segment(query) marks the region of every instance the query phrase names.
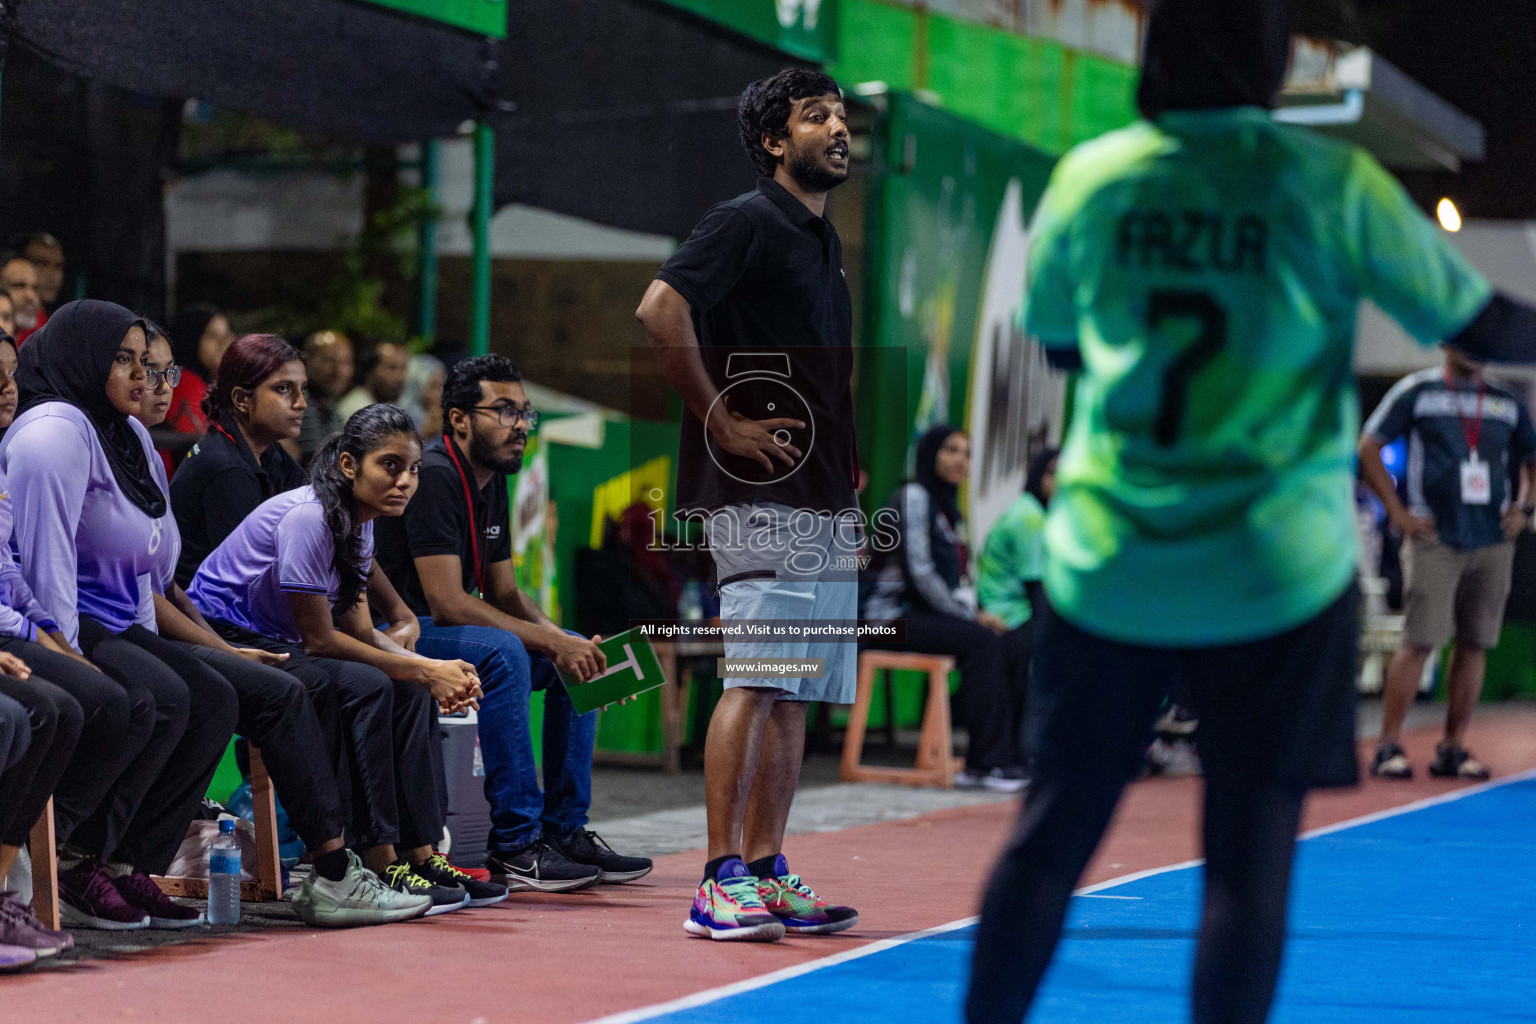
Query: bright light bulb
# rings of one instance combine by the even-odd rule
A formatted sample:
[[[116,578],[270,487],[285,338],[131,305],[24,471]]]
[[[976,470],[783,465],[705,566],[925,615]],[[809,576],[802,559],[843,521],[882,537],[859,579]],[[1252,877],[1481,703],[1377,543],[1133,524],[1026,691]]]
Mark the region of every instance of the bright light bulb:
[[[1462,219],[1454,203],[1448,198],[1442,198],[1437,205],[1437,216],[1442,227],[1449,232],[1458,232],[1462,225]]]

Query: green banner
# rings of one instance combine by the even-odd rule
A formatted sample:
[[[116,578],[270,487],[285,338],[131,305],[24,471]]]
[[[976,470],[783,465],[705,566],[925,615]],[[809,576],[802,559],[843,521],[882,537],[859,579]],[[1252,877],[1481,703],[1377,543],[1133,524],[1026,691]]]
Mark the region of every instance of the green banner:
[[[507,0],[363,0],[367,2],[394,9],[475,33],[504,39],[507,34]]]
[[[754,39],[799,57],[818,62],[827,62],[836,56],[839,0],[663,0],[671,5],[701,16]]]
[[[878,173],[870,195],[864,355],[891,351],[891,358],[864,358],[859,381],[861,461],[871,476],[865,495],[867,509],[878,508],[913,467],[907,464],[912,439],[928,427],[946,422],[972,434],[972,473],[966,493],[974,541],[979,544],[991,522],[1021,493],[1029,454],[1060,434],[1062,379],[1046,368],[1041,351],[1016,328],[1024,294],[1028,220],[1046,183],[1055,158],[1032,147],[1007,140],[905,94],[894,94],[875,135]]]

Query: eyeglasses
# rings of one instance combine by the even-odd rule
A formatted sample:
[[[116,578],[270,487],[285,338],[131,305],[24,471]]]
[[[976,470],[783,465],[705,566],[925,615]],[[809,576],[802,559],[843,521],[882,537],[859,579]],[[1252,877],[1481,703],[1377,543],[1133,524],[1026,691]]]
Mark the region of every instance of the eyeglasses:
[[[151,390],[157,390],[163,381],[173,388],[179,385],[182,373],[182,368],[176,365],[172,365],[162,370],[148,368],[146,372],[148,385]]]
[[[477,411],[495,412],[498,416],[499,423],[503,426],[512,426],[521,421],[530,432],[537,428],[541,414],[530,407],[507,404],[498,404],[487,406],[473,406],[468,408]]]

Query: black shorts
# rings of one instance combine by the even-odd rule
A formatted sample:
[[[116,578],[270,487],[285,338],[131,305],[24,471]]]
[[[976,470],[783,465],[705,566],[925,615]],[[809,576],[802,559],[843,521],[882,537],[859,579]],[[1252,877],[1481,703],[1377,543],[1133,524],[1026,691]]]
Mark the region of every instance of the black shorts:
[[[1285,633],[1256,641],[1205,648],[1160,648],[1120,643],[1089,634],[1050,611],[1041,626],[1033,669],[1032,716],[1037,716],[1042,756],[1055,756],[1067,770],[1075,762],[1087,765],[1101,758],[1122,759],[1127,778],[1136,774],[1158,710],[1171,691],[1186,695],[1199,719],[1196,743],[1207,777],[1249,786],[1330,787],[1355,785],[1360,777],[1355,738],[1360,610],[1358,589],[1353,585],[1317,617]]]

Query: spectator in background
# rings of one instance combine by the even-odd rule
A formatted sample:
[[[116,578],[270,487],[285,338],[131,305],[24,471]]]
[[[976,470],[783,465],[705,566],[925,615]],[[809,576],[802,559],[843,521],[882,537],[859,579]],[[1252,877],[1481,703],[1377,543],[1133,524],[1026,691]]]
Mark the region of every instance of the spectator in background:
[[[7,291],[0,287],[0,329],[5,335],[14,339],[16,328],[14,312],[14,306]]]
[[[354,352],[350,340],[338,330],[321,330],[307,338],[304,353],[309,384],[308,403],[300,433],[296,441],[283,441],[284,448],[306,467],[327,437],[340,431],[347,419],[338,412],[338,403],[351,387],[354,374]]]
[[[200,563],[263,501],[304,484],[306,474],[279,442],[298,437],[307,412],[305,396],[306,370],[301,354],[279,336],[262,334],[243,336],[225,351],[213,384],[203,402],[210,429],[177,470],[170,489],[172,505],[181,530],[182,550],[175,577],[181,586],[188,586]]]
[[[39,232],[25,237],[17,248],[20,254],[34,265],[37,275],[37,287],[41,303],[45,313],[58,307],[64,279],[65,260],[62,245],[50,234]]]
[[[1512,391],[1484,380],[1483,365],[1455,348],[1445,348],[1443,365],[1404,377],[1388,393],[1366,423],[1358,447],[1360,474],[1386,507],[1390,522],[1404,535],[1405,621],[1403,642],[1390,662],[1383,692],[1383,723],[1371,771],[1377,777],[1409,779],[1414,772],[1398,740],[1428,657],[1454,636],[1455,644],[1448,674],[1445,734],[1428,769],[1433,776],[1486,780],[1490,772],[1465,749],[1464,736],[1483,684],[1487,650],[1498,644],[1512,580],[1515,537],[1528,526],[1536,504],[1536,432],[1525,408]],[[1409,459],[1406,507],[1381,459],[1382,448],[1405,433],[1416,456]],[[1518,470],[1518,495],[1510,495],[1511,470]]]
[[[882,648],[955,655],[960,673],[962,714],[969,737],[965,768],[955,779],[956,786],[1017,793],[1026,783],[1014,708],[1021,709],[1028,662],[1020,648],[1028,639],[1015,633],[995,614],[979,608],[972,576],[967,526],[958,506],[958,487],[969,476],[971,444],[966,433],[946,424],[929,429],[916,443],[916,478],[900,487],[887,503],[883,531],[899,538],[894,549],[876,551],[869,571],[875,582],[865,600],[862,619],[878,623],[905,620],[905,642],[878,644]]]
[[[341,398],[336,412],[344,422],[362,408],[379,403],[395,403],[400,399],[406,383],[410,353],[404,345],[390,342],[381,342],[365,350],[358,362],[360,381],[352,390]]]
[[[234,339],[228,319],[212,305],[195,303],[181,307],[171,323],[168,332],[176,363],[181,369],[180,380],[173,393],[171,407],[165,421],[167,426],[179,432],[200,435],[206,433],[209,425],[203,410],[208,384],[214,377],[224,352]]]
[[[14,333],[18,346],[47,321],[47,314],[42,310],[38,287],[38,277],[36,269],[30,261],[19,255],[12,255],[8,257],[0,257],[0,285],[10,297],[15,329]]]
[[[443,434],[443,413],[441,404],[446,368],[441,360],[431,355],[419,354],[410,357],[404,389],[398,403],[415,421],[425,441],[434,440]]]

